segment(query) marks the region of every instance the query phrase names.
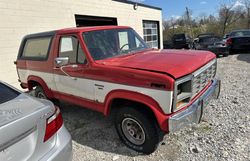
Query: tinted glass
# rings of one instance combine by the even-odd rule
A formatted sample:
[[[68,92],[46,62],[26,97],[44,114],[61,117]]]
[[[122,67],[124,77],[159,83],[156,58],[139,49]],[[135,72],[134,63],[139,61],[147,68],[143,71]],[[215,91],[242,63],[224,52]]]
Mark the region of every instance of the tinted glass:
[[[231,36],[250,36],[250,31],[235,31],[237,32],[233,32],[232,31]]]
[[[1,83],[0,84],[0,104],[4,103],[5,102],[9,101],[17,97],[20,93],[12,89]]]
[[[40,38],[35,38],[27,39],[24,47],[22,57],[27,58],[36,58],[45,59],[47,57],[50,44],[51,38],[52,37],[44,37]]]
[[[199,41],[201,43],[211,43],[215,42],[220,41],[220,39],[216,37],[202,37],[204,38],[200,38]]]
[[[173,38],[175,40],[185,40],[185,35],[183,34],[176,34],[178,35],[174,35]]]
[[[113,57],[121,55],[127,54],[138,51],[143,50],[148,48],[145,42],[131,29],[114,29],[110,30],[104,30],[87,32],[83,33],[84,40],[91,55],[94,60],[99,60]]]

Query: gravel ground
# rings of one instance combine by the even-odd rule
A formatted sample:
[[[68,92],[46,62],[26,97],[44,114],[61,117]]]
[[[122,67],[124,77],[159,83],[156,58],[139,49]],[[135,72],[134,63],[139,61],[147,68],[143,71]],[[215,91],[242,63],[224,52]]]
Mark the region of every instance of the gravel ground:
[[[140,154],[129,149],[120,141],[110,118],[105,118],[102,114],[72,105],[64,103],[62,105],[62,110],[65,124],[72,136],[73,142],[73,161],[94,160],[118,160],[132,160],[136,161],[145,160],[177,160],[181,161],[186,160],[198,161],[217,160],[250,161],[250,54],[241,54],[218,59],[218,70],[217,75],[222,81],[222,85],[221,94],[219,100],[212,100],[206,110],[204,116],[200,124],[192,126],[175,133],[170,134],[165,136],[163,141],[152,155],[146,155]]]

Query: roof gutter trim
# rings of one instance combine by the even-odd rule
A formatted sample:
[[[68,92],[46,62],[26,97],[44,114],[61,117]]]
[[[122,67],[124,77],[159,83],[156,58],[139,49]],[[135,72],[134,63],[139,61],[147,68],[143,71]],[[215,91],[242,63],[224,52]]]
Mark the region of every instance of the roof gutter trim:
[[[157,7],[148,5],[142,3],[134,2],[126,0],[111,0],[114,1],[128,4],[138,4],[138,6],[140,6],[153,9],[160,10],[161,12],[162,8]]]

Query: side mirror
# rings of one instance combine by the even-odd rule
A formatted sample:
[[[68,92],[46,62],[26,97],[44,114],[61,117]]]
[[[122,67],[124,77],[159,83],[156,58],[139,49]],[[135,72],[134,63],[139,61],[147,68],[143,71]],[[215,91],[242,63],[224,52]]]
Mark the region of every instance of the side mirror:
[[[199,43],[199,38],[195,38],[194,41],[194,43]]]
[[[68,64],[69,62],[69,58],[67,57],[57,57],[59,58],[55,58],[56,67],[60,67]]]

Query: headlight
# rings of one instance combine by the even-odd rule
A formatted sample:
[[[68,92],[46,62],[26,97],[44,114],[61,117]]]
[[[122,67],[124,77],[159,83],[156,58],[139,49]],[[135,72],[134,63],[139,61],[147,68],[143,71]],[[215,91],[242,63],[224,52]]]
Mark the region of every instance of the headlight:
[[[192,81],[193,75],[190,75],[176,81],[175,84],[174,96],[173,111],[174,112],[180,109],[189,103],[190,100],[192,96]]]
[[[192,98],[193,98],[204,89],[206,85],[207,85],[212,81],[216,74],[217,63],[216,59],[214,59],[202,67],[191,74],[178,80],[176,80],[174,90],[173,106],[172,111],[175,112],[178,110],[179,110],[188,104]]]

